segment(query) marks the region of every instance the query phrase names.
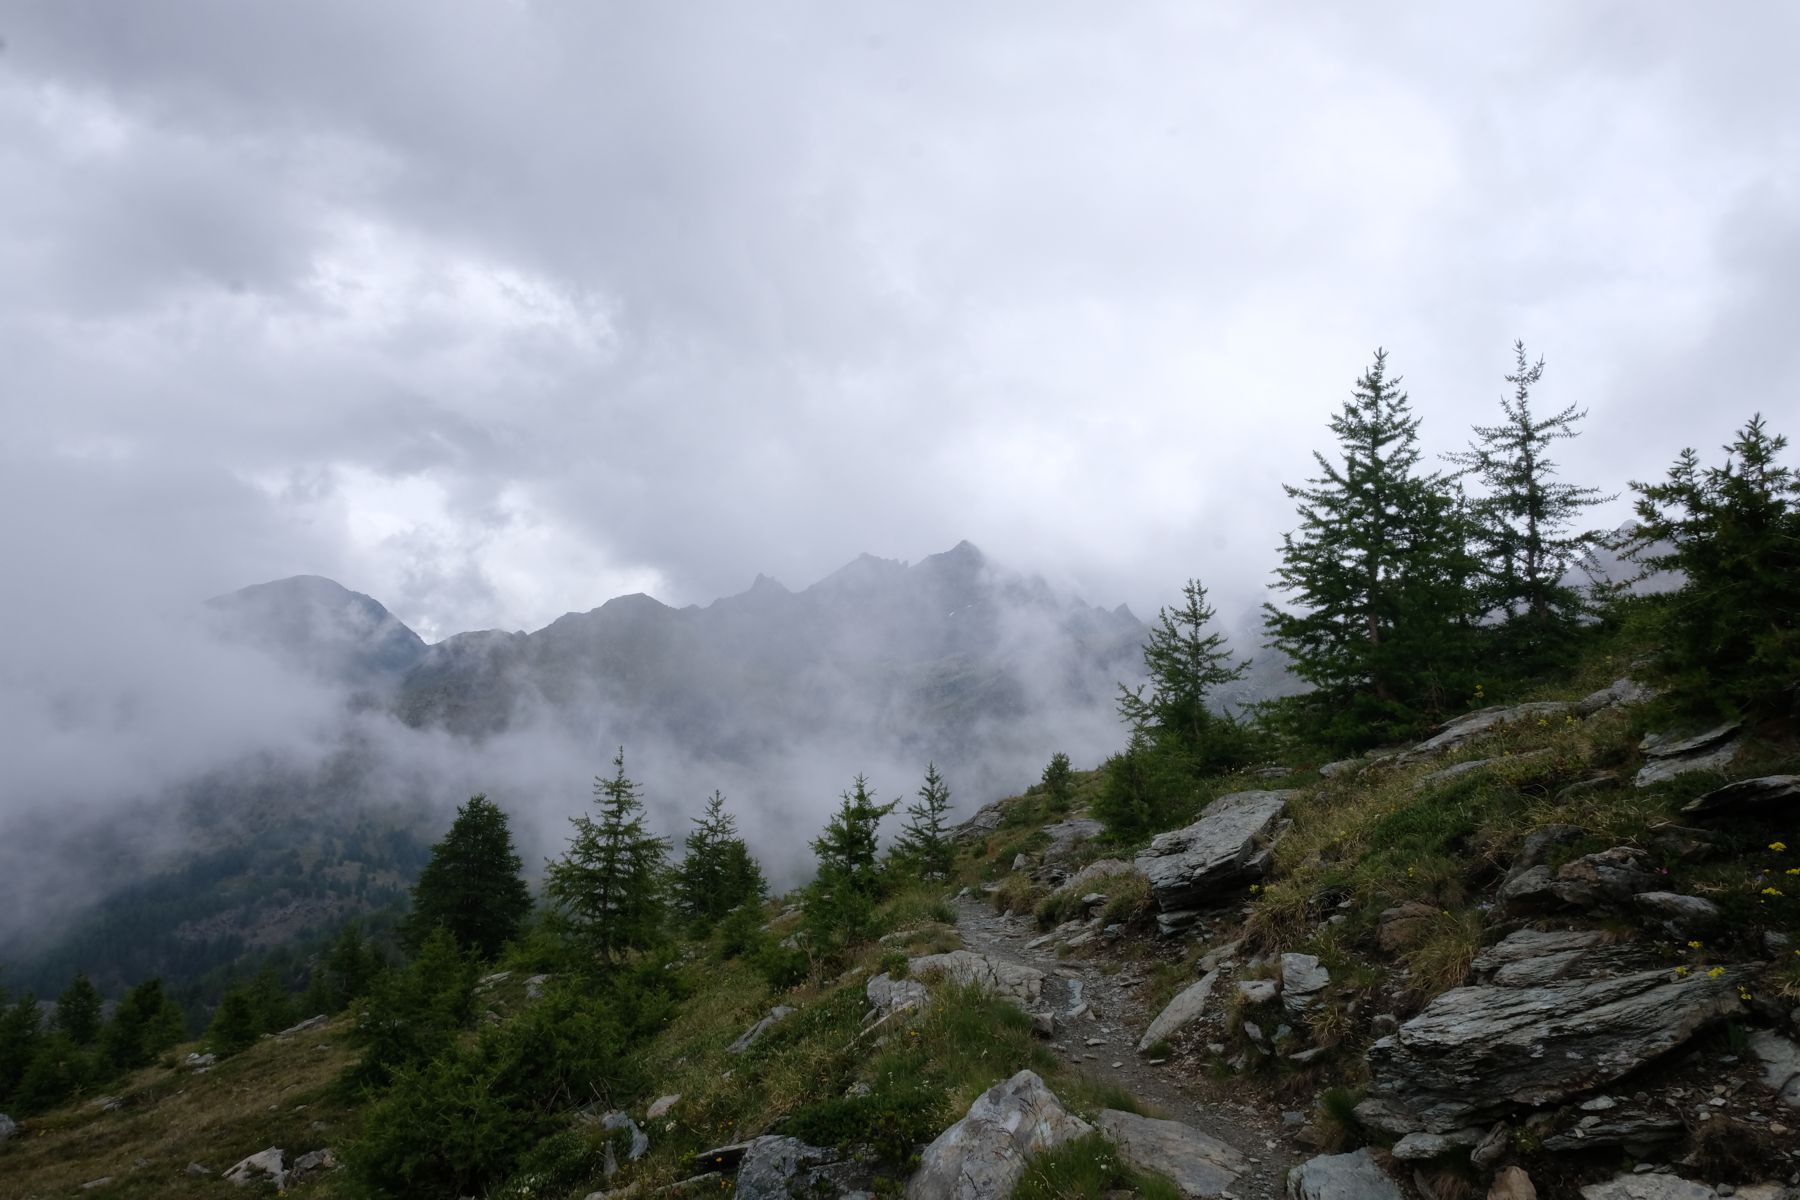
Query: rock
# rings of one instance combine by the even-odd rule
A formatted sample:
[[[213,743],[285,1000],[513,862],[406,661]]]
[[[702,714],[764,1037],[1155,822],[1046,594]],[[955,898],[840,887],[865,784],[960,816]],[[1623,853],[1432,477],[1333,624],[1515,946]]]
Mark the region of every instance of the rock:
[[[1317,1002],[1319,995],[1330,982],[1329,972],[1314,955],[1290,952],[1281,955],[1281,998],[1284,1009],[1295,1017],[1301,1016]]]
[[[769,1029],[796,1010],[789,1006],[779,1005],[771,1009],[769,1013],[758,1021],[748,1030],[728,1047],[728,1052],[734,1054],[742,1053],[762,1037]]]
[[[94,1190],[108,1185],[113,1182],[113,1177],[109,1176],[104,1176],[83,1183],[79,1185],[81,1190]]]
[[[635,1162],[648,1152],[650,1143],[647,1135],[625,1111],[614,1110],[604,1114],[599,1121],[602,1128],[608,1131],[628,1131],[629,1143],[626,1149],[626,1161]],[[617,1161],[613,1144],[607,1143],[603,1174],[609,1178],[617,1172],[620,1165]]]
[[[1281,985],[1279,979],[1247,979],[1237,981],[1236,987],[1245,1004],[1250,1005],[1259,1005],[1272,1002],[1280,995]]]
[[[1001,802],[997,801],[982,807],[963,824],[957,827],[952,836],[956,840],[968,840],[984,836],[998,827],[1004,816],[1004,809]]]
[[[1082,844],[1103,832],[1105,827],[1099,820],[1088,818],[1073,818],[1045,826],[1043,830],[1051,839],[1050,844],[1042,853],[1042,861],[1046,863],[1061,862]]]
[[[1390,1150],[1394,1158],[1405,1161],[1420,1161],[1434,1159],[1459,1148],[1472,1147],[1480,1142],[1484,1131],[1479,1128],[1469,1128],[1445,1134],[1431,1133],[1421,1131],[1410,1133],[1398,1140]]]
[[[525,982],[525,994],[527,1000],[537,1000],[541,995],[544,987],[553,977],[549,974],[538,974],[527,978]]]
[[[0,1113],[0,1145],[3,1145],[16,1134],[18,1127],[16,1122],[6,1114]]]
[[[866,995],[875,1012],[876,1017],[885,1017],[897,1011],[922,1008],[928,1002],[929,994],[925,986],[917,980],[909,978],[894,980],[885,972],[872,978],[866,986]]]
[[[696,1168],[705,1172],[727,1173],[736,1170],[753,1143],[744,1142],[720,1145],[698,1153],[694,1160]]]
[[[1201,921],[1204,916],[1199,910],[1180,910],[1173,912],[1159,912],[1156,917],[1158,936],[1164,938],[1173,937],[1185,932]]]
[[[1771,814],[1784,813],[1800,800],[1800,775],[1772,775],[1738,781],[1710,791],[1683,806],[1682,814],[1708,818],[1724,815],[1766,811]]]
[[[508,971],[499,971],[483,977],[478,981],[477,988],[482,989],[493,987],[510,979],[512,973]]]
[[[1670,780],[1683,774],[1705,770],[1723,770],[1734,759],[1742,743],[1734,736],[1741,727],[1741,722],[1731,721],[1694,736],[1647,734],[1639,745],[1647,760],[1634,778],[1634,786],[1641,788]]]
[[[733,1194],[743,1200],[788,1200],[796,1196],[837,1196],[850,1190],[842,1186],[844,1176],[855,1168],[841,1163],[837,1151],[812,1146],[794,1137],[762,1136],[750,1142],[741,1160]]]
[[[1044,1011],[1032,1013],[1033,1031],[1034,1035],[1046,1039],[1055,1038],[1057,1031],[1057,1018],[1053,1012]]]
[[[88,1107],[102,1112],[112,1112],[123,1108],[123,1101],[115,1096],[103,1095],[88,1102]]]
[[[1294,768],[1278,765],[1273,765],[1254,769],[1250,773],[1252,777],[1262,779],[1281,779],[1291,777],[1294,773]]]
[[[1709,936],[1724,925],[1724,912],[1717,904],[1701,897],[1665,892],[1644,892],[1631,897],[1633,906],[1653,918],[1662,929],[1678,940],[1683,941]]]
[[[285,1189],[288,1175],[284,1163],[284,1153],[280,1148],[270,1147],[240,1161],[222,1174],[225,1179],[240,1187],[267,1181],[273,1182],[277,1190]]]
[[[1359,759],[1345,759],[1326,763],[1320,766],[1316,771],[1321,777],[1329,779],[1346,774],[1364,765],[1365,760]]]
[[[1748,1048],[1763,1068],[1763,1082],[1777,1093],[1781,1101],[1790,1107],[1800,1108],[1800,1045],[1770,1030],[1756,1030],[1751,1033],[1748,1040]]]
[[[277,1038],[285,1039],[301,1033],[308,1032],[323,1028],[329,1023],[329,1016],[325,1014],[317,1014],[275,1034]]]
[[[1528,1173],[1518,1166],[1509,1166],[1498,1172],[1488,1192],[1488,1200],[1537,1200],[1538,1193]]]
[[[1220,973],[1216,969],[1207,973],[1172,999],[1150,1024],[1137,1044],[1137,1053],[1144,1054],[1155,1044],[1169,1038],[1197,1020],[1204,1014],[1206,1003]]]
[[[1623,904],[1636,894],[1657,889],[1662,879],[1650,867],[1645,852],[1632,847],[1617,847],[1575,859],[1554,872],[1541,863],[1511,876],[1498,891],[1495,901],[1505,916],[1519,916],[1562,909],[1590,910]]]
[[[906,1186],[906,1200],[1002,1200],[1009,1195],[1031,1156],[1093,1131],[1090,1125],[1069,1113],[1035,1073],[1025,1070],[990,1089],[975,1101],[966,1116],[939,1134],[921,1154],[920,1165]]]
[[[1486,948],[1473,960],[1472,969],[1476,977],[1501,986],[1520,987],[1533,986],[1565,977],[1580,967],[1595,949],[1606,943],[1606,935],[1598,930],[1542,931],[1527,928],[1515,931],[1494,946]]]
[[[1524,838],[1512,868],[1515,873],[1547,862],[1551,853],[1556,847],[1580,840],[1586,833],[1581,827],[1567,824],[1552,824],[1536,828]]]
[[[1544,1106],[1609,1082],[1682,1043],[1715,1019],[1741,1011],[1737,986],[1748,976],[1743,968],[1726,969],[1718,978],[1677,979],[1660,967],[1619,976],[1569,979],[1531,987],[1467,986],[1443,993],[1395,1033],[1375,1042],[1367,1055],[1373,1076],[1369,1095],[1387,1102],[1377,1126],[1397,1136],[1418,1130],[1443,1133],[1503,1117],[1515,1105]]]
[[[656,1121],[667,1115],[682,1098],[680,1093],[662,1095],[651,1103],[646,1112],[646,1121]]]
[[[1138,1170],[1157,1173],[1170,1179],[1185,1197],[1216,1196],[1228,1190],[1249,1165],[1238,1149],[1183,1123],[1150,1118],[1107,1108],[1099,1113],[1095,1122],[1117,1148],[1122,1159]]]
[[[1199,969],[1203,972],[1214,970],[1234,960],[1241,946],[1238,940],[1223,943],[1209,950],[1199,961]]]
[[[1401,1192],[1391,1179],[1373,1162],[1367,1147],[1348,1154],[1318,1156],[1293,1169],[1287,1177],[1287,1195],[1290,1200],[1401,1200]]]
[[[1424,938],[1431,920],[1437,916],[1439,909],[1419,901],[1409,901],[1401,905],[1385,910],[1380,914],[1377,935],[1378,944],[1387,953],[1396,953],[1416,945]]]
[[[301,1155],[296,1159],[291,1172],[291,1180],[301,1181],[311,1176],[335,1169],[338,1163],[333,1152],[329,1149],[319,1149]]]
[[[191,1052],[183,1057],[181,1068],[198,1072],[203,1072],[216,1065],[217,1059],[216,1054],[208,1053]]]
[[[1402,753],[1398,761],[1403,765],[1441,756],[1505,725],[1540,719],[1548,720],[1563,717],[1571,711],[1571,705],[1561,702],[1534,702],[1511,707],[1491,707],[1467,714],[1445,725],[1438,734]]]
[[[1575,704],[1575,713],[1585,718],[1607,708],[1623,707],[1645,703],[1656,696],[1656,690],[1626,677],[1615,681],[1607,688],[1591,693]]]
[[[1291,790],[1237,792],[1212,801],[1198,820],[1186,827],[1158,835],[1134,862],[1149,880],[1159,908],[1166,913],[1191,909],[1204,902],[1237,891],[1263,875],[1269,857],[1267,842],[1271,839],[1289,800],[1299,793]]]
[[[1610,1146],[1620,1146],[1635,1157],[1651,1153],[1664,1144],[1681,1140],[1686,1135],[1686,1126],[1679,1116],[1668,1110],[1621,1108],[1610,1110],[1604,1118],[1589,1116],[1562,1130],[1542,1137],[1542,1146],[1553,1153],[1588,1151]]]
[[[1007,963],[966,949],[914,958],[909,963],[909,975],[915,976],[934,971],[940,972],[957,984],[976,987],[1017,1001],[1022,1005],[1033,1005],[1039,1000],[1044,973],[1033,968]]]
[[[185,1169],[186,1176],[198,1178],[212,1176],[214,1172],[211,1167],[191,1160]]]
[[[1470,1151],[1469,1158],[1472,1165],[1481,1170],[1491,1169],[1505,1156],[1510,1146],[1509,1127],[1503,1122],[1499,1122],[1483,1136]]]
[[[1715,1200],[1717,1193],[1710,1187],[1671,1175],[1649,1173],[1645,1174],[1622,1174],[1609,1181],[1583,1186],[1579,1191],[1584,1200]]]

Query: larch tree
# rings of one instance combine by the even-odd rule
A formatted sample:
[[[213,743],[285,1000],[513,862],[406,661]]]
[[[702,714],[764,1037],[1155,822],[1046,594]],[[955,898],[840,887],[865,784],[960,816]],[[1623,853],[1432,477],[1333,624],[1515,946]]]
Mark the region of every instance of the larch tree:
[[[954,850],[950,840],[950,789],[934,765],[930,762],[916,801],[906,808],[906,818],[890,855],[896,864],[926,880],[947,880],[953,864]]]
[[[1365,744],[1410,733],[1468,693],[1469,633],[1479,612],[1471,590],[1476,567],[1467,547],[1467,518],[1462,497],[1443,474],[1420,470],[1419,423],[1397,377],[1388,377],[1386,352],[1381,349],[1329,426],[1339,442],[1337,460],[1315,451],[1319,474],[1302,486],[1283,486],[1298,504],[1299,528],[1284,536],[1276,582],[1294,606],[1287,610],[1265,604],[1265,627],[1272,646],[1288,654],[1295,672],[1317,690],[1286,705],[1288,711],[1303,715],[1310,734],[1337,745]]]
[[[1153,741],[1194,756],[1199,766],[1214,768],[1232,765],[1228,748],[1216,745],[1216,734],[1236,724],[1210,709],[1207,698],[1214,689],[1242,678],[1251,664],[1236,659],[1227,647],[1224,634],[1210,627],[1217,616],[1200,581],[1191,578],[1183,587],[1183,602],[1177,609],[1161,608],[1141,651],[1149,682],[1133,687],[1120,683],[1117,701],[1118,711],[1134,732],[1143,733]]]
[[[811,843],[817,859],[817,875],[807,895],[807,924],[814,941],[821,945],[842,945],[866,938],[883,882],[878,859],[880,821],[897,807],[898,801],[877,805],[863,776],[859,774],[820,836]]]
[[[480,793],[459,808],[450,830],[431,850],[430,858],[412,892],[413,907],[402,928],[403,940],[415,952],[434,928],[446,928],[464,949],[487,961],[497,956],[505,943],[516,936],[533,903],[521,873],[521,859],[515,851],[505,812]]]
[[[594,782],[598,818],[583,813],[571,819],[576,830],[563,857],[548,865],[546,893],[567,918],[573,935],[593,952],[601,964],[614,964],[631,951],[652,946],[661,936],[665,911],[668,841],[649,833],[637,784],[625,776],[623,747],[614,758],[614,776]]]

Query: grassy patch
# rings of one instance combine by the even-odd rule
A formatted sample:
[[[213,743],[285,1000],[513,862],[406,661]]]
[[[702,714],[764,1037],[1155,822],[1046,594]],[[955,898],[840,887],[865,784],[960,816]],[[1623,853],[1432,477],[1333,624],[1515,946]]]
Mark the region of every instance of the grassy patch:
[[[1136,1171],[1123,1162],[1110,1142],[1097,1131],[1033,1157],[1013,1193],[1014,1200],[1104,1200],[1114,1193],[1124,1192],[1151,1200],[1179,1200],[1181,1194],[1174,1184],[1162,1176]]]

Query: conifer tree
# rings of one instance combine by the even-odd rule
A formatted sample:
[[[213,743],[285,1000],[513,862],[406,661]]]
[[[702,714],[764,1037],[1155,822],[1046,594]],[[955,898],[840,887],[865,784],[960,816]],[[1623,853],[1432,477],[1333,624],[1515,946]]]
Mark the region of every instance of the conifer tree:
[[[517,932],[531,908],[531,896],[520,874],[521,860],[514,850],[505,812],[480,793],[459,808],[451,829],[432,849],[430,858],[413,890],[413,908],[402,928],[403,941],[415,951],[432,929],[441,926],[449,930],[458,943],[483,960],[492,960]]]
[[[91,1046],[98,1037],[102,1022],[102,1000],[97,990],[84,972],[78,972],[58,998],[56,1006],[56,1026],[78,1046]]]
[[[953,864],[954,850],[949,837],[950,792],[948,786],[936,769],[934,763],[930,763],[918,795],[921,799],[907,806],[906,819],[892,849],[892,857],[896,864],[926,880],[940,880],[948,878]]]
[[[1555,442],[1576,438],[1575,424],[1588,414],[1571,404],[1548,416],[1538,416],[1531,409],[1531,391],[1541,380],[1545,360],[1529,361],[1523,342],[1515,341],[1516,370],[1503,378],[1514,386],[1514,396],[1501,400],[1503,423],[1474,427],[1475,440],[1466,451],[1445,455],[1466,474],[1478,478],[1487,492],[1472,504],[1475,545],[1482,561],[1481,605],[1485,613],[1503,613],[1511,625],[1522,626],[1526,642],[1543,650],[1558,631],[1570,627],[1585,607],[1581,595],[1562,581],[1584,558],[1596,535],[1571,529],[1583,510],[1610,500],[1595,488],[1560,482],[1550,451]]]
[[[1053,754],[1041,777],[1041,787],[1053,811],[1065,810],[1073,800],[1072,765],[1067,753],[1059,751]]]
[[[103,1032],[101,1040],[103,1057],[114,1069],[127,1070],[147,1065],[158,1053],[181,1040],[185,1033],[185,1022],[179,1007],[165,990],[159,977],[137,984],[125,994]]]
[[[598,820],[585,814],[571,818],[576,830],[562,859],[549,864],[546,892],[568,919],[573,934],[591,950],[601,964],[613,964],[630,951],[651,946],[660,936],[665,905],[667,840],[648,833],[636,784],[625,775],[622,747],[614,759],[613,778],[595,780],[595,798],[599,808]]]
[[[1200,581],[1191,578],[1183,587],[1183,604],[1173,611],[1162,607],[1141,651],[1149,682],[1134,688],[1120,683],[1117,702],[1119,713],[1135,732],[1142,732],[1161,745],[1196,757],[1196,767],[1211,769],[1228,766],[1236,736],[1218,737],[1220,733],[1235,735],[1235,723],[1210,711],[1206,697],[1215,688],[1242,678],[1251,664],[1237,661],[1227,648],[1223,633],[1207,630],[1217,616]]]
[[[1684,583],[1673,594],[1658,598],[1667,640],[1667,664],[1681,698],[1692,707],[1766,713],[1791,699],[1800,673],[1800,472],[1779,461],[1788,439],[1771,433],[1758,413],[1738,433],[1721,467],[1702,467],[1694,449],[1684,449],[1662,484],[1633,483],[1639,525],[1626,554],[1651,570],[1680,572]]]
[[[262,1032],[267,1032],[258,1017],[256,1001],[249,986],[240,981],[234,984],[224,993],[208,1027],[205,1040],[210,1050],[221,1057],[234,1055],[254,1044]]]
[[[0,1011],[0,1101],[11,1095],[17,1088],[38,1048],[42,1033],[41,1013],[35,995],[28,992]]]
[[[882,884],[878,860],[880,821],[897,807],[898,801],[878,805],[868,790],[865,777],[859,774],[819,838],[811,843],[819,866],[807,900],[807,924],[815,942],[821,945],[842,945],[866,939]]]
[[[698,929],[707,929],[736,907],[761,897],[766,887],[761,872],[738,833],[734,815],[725,811],[723,794],[716,790],[706,803],[704,815],[693,820],[694,827],[685,838],[685,856],[676,874],[676,896],[678,911]]]
[[[1320,473],[1305,486],[1283,486],[1298,503],[1299,529],[1284,536],[1277,582],[1296,606],[1288,612],[1265,604],[1265,625],[1271,645],[1287,653],[1297,674],[1317,690],[1285,706],[1307,719],[1310,734],[1341,745],[1365,744],[1409,733],[1469,692],[1470,631],[1478,611],[1470,586],[1475,567],[1467,548],[1467,530],[1459,495],[1442,474],[1419,471],[1418,426],[1398,377],[1388,378],[1385,351],[1380,350],[1340,412],[1330,421],[1342,462],[1314,452]]]

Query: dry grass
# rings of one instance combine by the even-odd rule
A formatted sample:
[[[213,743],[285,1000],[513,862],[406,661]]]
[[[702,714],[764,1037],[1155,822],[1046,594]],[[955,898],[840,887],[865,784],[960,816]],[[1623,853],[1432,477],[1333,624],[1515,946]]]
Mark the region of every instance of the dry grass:
[[[273,1145],[283,1148],[291,1159],[310,1150],[341,1145],[355,1129],[355,1112],[329,1095],[332,1082],[356,1056],[344,1041],[349,1022],[341,1018],[331,1026],[283,1042],[268,1038],[200,1076],[153,1065],[114,1086],[112,1094],[124,1102],[119,1110],[103,1113],[88,1100],[22,1123],[20,1132],[0,1153],[0,1194],[9,1197],[72,1195],[139,1200],[214,1196],[243,1198],[245,1191],[221,1179],[220,1173],[243,1158]],[[345,1196],[344,1180],[330,1173],[290,1189],[294,1196]],[[191,1161],[212,1168],[204,1178],[185,1173]],[[109,1175],[113,1182],[84,1192],[81,1185]]]

